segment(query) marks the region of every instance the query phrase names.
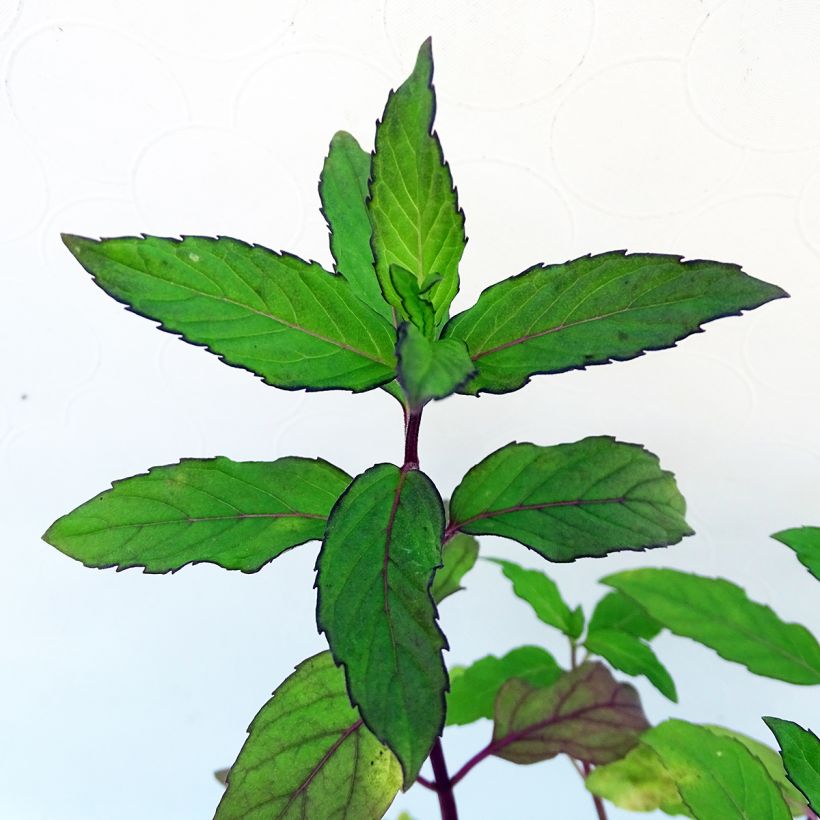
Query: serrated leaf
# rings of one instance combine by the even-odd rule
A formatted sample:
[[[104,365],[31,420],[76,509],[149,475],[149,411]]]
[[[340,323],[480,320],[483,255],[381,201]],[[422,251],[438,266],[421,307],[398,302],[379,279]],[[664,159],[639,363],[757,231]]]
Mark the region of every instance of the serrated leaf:
[[[300,664],[255,717],[249,729],[249,736],[228,776],[228,786],[216,812],[215,820],[254,820],[345,817],[356,818],[379,818],[384,815],[401,785],[401,770],[394,756],[372,736],[348,700],[343,672],[335,666],[329,653],[324,652]]]
[[[416,470],[404,471],[393,465],[380,463],[356,478],[332,510],[317,565],[317,625],[327,636],[335,660],[345,667],[349,693],[369,729],[397,755],[404,772],[405,789],[413,783],[444,723],[444,696],[448,679],[441,654],[446,642],[438,627],[436,609],[429,591],[436,568],[440,565],[445,513],[438,492],[427,476]]]
[[[489,655],[460,670],[457,675],[451,673],[451,689],[447,698],[447,725],[465,725],[482,718],[492,718],[495,699],[501,687],[510,679],[517,678],[539,687],[551,686],[564,672],[549,652],[537,646],[523,646],[512,650],[500,658]]]
[[[783,622],[769,607],[750,600],[743,589],[724,579],[713,579],[669,569],[637,569],[614,574],[602,579],[602,583],[609,585],[632,599],[662,625],[678,635],[691,638],[713,649],[724,659],[743,664],[754,673],[798,684],[820,684],[820,644],[804,626]]]
[[[113,486],[56,521],[43,536],[48,543],[87,566],[101,568],[144,567],[147,573],[173,572],[190,563],[213,562],[227,569],[254,572],[289,548],[321,538],[332,507],[351,481],[347,474],[323,460],[288,457],[272,462],[235,462],[223,457],[208,459],[188,459],[174,465],[154,467],[148,473],[114,482]]]
[[[820,580],[820,527],[803,526],[775,533],[772,537],[792,549],[796,554],[798,559],[816,579]]]
[[[774,717],[764,717],[763,719],[776,738],[781,748],[781,755],[789,779],[807,800],[812,809],[816,813],[820,812],[820,739],[809,729],[804,729],[794,722]]]
[[[347,280],[356,296],[392,323],[392,310],[384,299],[376,276],[371,247],[371,226],[366,203],[372,154],[363,150],[352,135],[341,130],[334,135],[320,176],[319,191],[322,203],[322,211],[330,232],[330,245],[337,272]]]
[[[64,234],[66,246],[102,289],[140,315],[161,323],[160,327],[216,354],[227,363],[252,371],[270,385],[288,389],[326,390],[331,389],[368,390],[391,380],[395,371],[395,331],[385,319],[360,301],[344,278],[326,272],[319,264],[226,237],[185,237],[181,240],[152,237],[94,240]]]
[[[589,632],[605,629],[615,629],[649,641],[659,634],[662,627],[631,599],[613,590],[603,597],[597,604],[590,619]]]
[[[545,688],[537,687],[518,679],[512,679],[502,686],[495,703],[495,723],[491,747],[493,754],[516,763],[528,764],[548,759],[562,753],[597,765],[621,758],[636,744],[639,736],[648,726],[636,690],[627,684],[618,684],[604,666],[598,663],[584,663],[575,670],[565,673],[552,686]]]
[[[677,694],[674,682],[667,670],[661,663],[649,645],[639,638],[628,633],[612,629],[591,630],[583,644],[591,652],[605,659],[615,668],[632,676],[644,675],[665,697],[677,703]]]
[[[477,540],[471,536],[459,533],[446,543],[442,549],[442,567],[436,571],[431,591],[434,601],[439,603],[452,594],[462,589],[460,585],[463,578],[474,566],[478,556],[479,546]]]
[[[528,603],[541,621],[556,628],[573,639],[578,638],[581,632],[577,630],[577,616],[574,620],[573,613],[563,599],[556,583],[543,573],[536,570],[526,569],[510,561],[492,558],[487,558],[487,560],[500,566],[505,577],[512,582],[514,592],[517,597]]]
[[[422,287],[413,273],[398,265],[391,265],[389,269],[390,282],[399,299],[397,307],[399,315],[417,328],[426,337],[431,340],[435,338],[436,324],[435,309],[432,303],[422,290]],[[472,362],[470,361],[470,372],[472,372]],[[466,347],[462,345],[460,347],[466,351]]]
[[[639,550],[675,544],[691,532],[684,519],[685,504],[671,473],[661,469],[655,456],[637,445],[618,442],[609,437],[591,437],[575,443],[549,447],[512,443],[496,451],[470,470],[452,495],[450,528],[478,535],[499,535],[518,541],[552,561],[562,562],[584,557],[597,557],[619,550]]]
[[[430,300],[436,309],[436,320],[439,325],[446,319],[449,306],[458,289],[458,267],[466,242],[463,213],[459,207],[449,167],[445,161],[437,134],[432,131],[435,109],[435,94],[432,83],[433,67],[431,43],[429,39],[421,46],[414,70],[408,79],[395,91],[390,94],[381,120],[377,126],[371,175],[369,209],[373,229],[372,242],[377,274],[387,301],[398,309],[400,300],[390,281],[390,265],[399,265],[414,274],[419,283],[424,283],[432,274],[442,277],[429,291]]]
[[[718,735],[703,727],[677,720],[669,720],[645,733],[640,741],[655,752],[675,783],[683,801],[693,816],[701,820],[790,820],[791,814],[780,791],[760,761],[739,741],[731,737]]]
[[[427,338],[413,324],[405,323],[399,327],[397,348],[398,370],[398,379],[412,408],[417,408],[434,399],[442,399],[454,393],[457,389],[474,371],[473,364],[463,344],[450,340],[432,340]]]
[[[461,390],[466,393],[507,393],[524,386],[535,373],[558,373],[591,365],[631,359],[647,351],[669,347],[698,330],[703,323],[754,308],[788,294],[777,287],[747,275],[736,265],[700,260],[683,262],[676,256],[614,251],[554,265],[536,266],[486,289],[473,307],[452,318],[443,330],[443,337],[463,339],[481,372]]]

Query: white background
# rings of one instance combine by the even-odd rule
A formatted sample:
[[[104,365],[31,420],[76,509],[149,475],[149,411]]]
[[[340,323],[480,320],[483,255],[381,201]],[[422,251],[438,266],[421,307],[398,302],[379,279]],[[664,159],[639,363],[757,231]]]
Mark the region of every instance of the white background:
[[[819,628],[817,584],[770,532],[820,521],[820,385],[820,5],[814,0],[506,0],[344,0],[238,0],[203,3],[183,0],[0,0],[0,54],[5,85],[0,96],[0,527],[0,817],[12,820],[132,820],[210,817],[221,792],[211,772],[233,761],[252,715],[296,663],[324,646],[314,627],[313,545],[296,549],[252,577],[201,565],[164,577],[86,570],[38,540],[50,521],[121,478],[188,455],[270,460],[283,454],[322,455],[353,473],[401,455],[401,421],[396,404],[379,391],[363,396],[279,392],[128,313],[94,286],[57,240],[60,230],[106,236],[138,233],[225,233],[331,263],[315,185],[331,133],[345,127],[369,147],[386,92],[409,72],[420,40],[433,33],[439,95],[438,127],[467,215],[468,244],[456,309],[468,307],[483,288],[530,265],[619,247],[741,262],[749,273],[783,285],[794,297],[713,325],[676,348],[625,363],[539,379],[512,396],[450,399],[429,409],[423,423],[422,465],[447,494],[471,464],[512,439],[552,444],[601,433],[646,444],[677,476],[698,535],[669,550],[549,567],[517,544],[486,539],[485,552],[544,567],[587,612],[603,590],[596,578],[622,568],[652,564],[733,578],[787,619]],[[817,691],[758,678],[690,642],[664,634],[655,645],[680,686],[679,707],[639,683],[652,721],[672,715],[729,725],[768,741],[761,713],[820,723]],[[525,768],[492,759],[456,789],[463,818],[593,818],[592,803],[565,759]],[[482,564],[440,614],[457,664],[528,641],[547,645],[564,661],[564,646],[511,593],[496,567]],[[445,750],[453,769],[489,738],[489,722],[447,732]],[[419,788],[397,799],[388,817],[406,808],[420,820],[437,816],[433,795]]]

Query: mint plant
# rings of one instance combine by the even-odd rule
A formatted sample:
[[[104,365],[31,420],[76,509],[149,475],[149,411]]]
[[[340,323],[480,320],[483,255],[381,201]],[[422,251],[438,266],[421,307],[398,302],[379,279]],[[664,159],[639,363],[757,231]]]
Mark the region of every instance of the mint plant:
[[[650,748],[664,767],[672,751],[703,743],[690,727],[650,728],[636,691],[597,660],[576,658],[579,647],[629,674],[643,674],[671,699],[675,686],[648,645],[659,624],[707,643],[753,670],[800,683],[820,682],[820,649],[725,582],[698,581],[663,570],[638,570],[608,579],[617,592],[604,598],[586,628],[583,612],[563,604],[553,583],[501,561],[502,570],[543,619],[569,637],[572,659],[566,671],[540,647],[526,647],[448,675],[437,605],[456,590],[478,555],[477,535],[503,535],[555,563],[669,546],[692,534],[675,480],[644,447],[600,436],[555,446],[513,442],[486,457],[468,472],[447,505],[419,464],[418,443],[424,406],[457,393],[470,396],[518,391],[534,376],[625,360],[673,345],[711,321],[787,296],[781,289],[743,273],[737,265],[659,254],[612,251],[558,264],[534,266],[485,290],[473,307],[450,317],[466,240],[463,212],[433,124],[435,112],[431,43],[422,46],[412,74],[388,99],[369,154],[346,132],[334,136],[318,183],[336,269],[229,237],[126,237],[97,240],[64,234],[65,245],[102,289],[134,313],[285,390],[384,390],[400,403],[406,425],[403,464],[377,464],[355,478],[325,461],[289,456],[270,463],[191,458],[122,480],[53,524],[44,537],[50,544],[89,567],[168,572],[202,560],[245,572],[256,572],[286,550],[316,539],[322,543],[316,568],[317,624],[330,649],[300,663],[253,720],[216,813],[216,818],[382,818],[398,791],[419,782],[435,791],[444,820],[458,817],[453,788],[470,768],[491,754],[524,764],[568,753],[585,774]],[[451,777],[440,740],[445,725],[493,716],[493,741]],[[735,613],[754,613],[764,644],[738,627]],[[762,782],[776,818],[787,811],[777,788]],[[674,611],[675,593],[698,606],[692,612]],[[419,775],[429,758],[434,780]]]

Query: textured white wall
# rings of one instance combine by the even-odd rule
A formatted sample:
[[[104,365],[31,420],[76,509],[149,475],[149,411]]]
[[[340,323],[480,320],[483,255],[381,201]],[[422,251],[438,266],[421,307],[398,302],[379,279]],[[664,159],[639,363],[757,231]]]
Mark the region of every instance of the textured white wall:
[[[536,261],[561,261],[586,252],[625,247],[742,262],[748,272],[780,284],[794,296],[739,319],[723,320],[675,349],[624,363],[539,380],[509,397],[453,398],[429,409],[423,426],[422,465],[447,492],[478,459],[512,439],[551,443],[605,433],[644,443],[679,477],[698,535],[669,550],[548,568],[571,600],[591,604],[602,592],[595,579],[617,569],[652,563],[731,577],[787,618],[820,629],[817,588],[789,552],[767,537],[779,528],[820,522],[819,349],[820,345],[820,5],[814,0],[515,0],[344,0],[217,0],[0,0],[0,54],[5,85],[0,97],[0,350],[0,520],[3,531],[0,573],[0,816],[14,820],[132,820],[210,817],[220,794],[210,772],[233,761],[251,716],[296,663],[323,646],[313,623],[315,545],[299,548],[250,578],[199,565],[169,578],[87,570],[38,541],[50,521],[119,478],[186,456],[226,455],[240,460],[322,454],[351,472],[400,456],[400,417],[387,396],[280,392],[153,328],[96,289],[57,240],[61,229],[90,235],[224,233],[330,262],[315,184],[333,130],[347,128],[369,146],[387,89],[405,77],[421,38],[433,33],[440,96],[438,127],[461,194],[470,238],[456,308],[467,307],[485,286]],[[657,643],[682,692],[676,708],[641,684],[651,719],[672,715],[724,723],[766,739],[759,715],[773,713],[819,723],[817,692],[754,677],[687,641],[664,635]],[[592,805],[569,765],[561,760],[531,768],[490,761],[457,788],[464,818],[592,818]],[[469,592],[446,602],[441,614],[456,664],[527,641],[564,650],[487,565],[469,578]],[[490,733],[488,723],[449,732],[445,751],[455,767]],[[397,799],[390,816],[405,808],[421,819],[437,815],[431,794],[418,789]],[[485,552],[543,565],[519,545],[486,539]]]

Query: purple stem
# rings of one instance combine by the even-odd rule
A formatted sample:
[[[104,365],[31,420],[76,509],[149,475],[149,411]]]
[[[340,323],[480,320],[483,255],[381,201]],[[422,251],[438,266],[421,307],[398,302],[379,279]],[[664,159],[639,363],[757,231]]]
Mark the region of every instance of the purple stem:
[[[411,410],[407,417],[405,428],[405,450],[403,471],[419,469],[418,442],[422,408]]]
[[[433,770],[435,781],[435,791],[437,792],[442,820],[458,820],[458,815],[453,790],[454,781],[450,779],[444,757],[440,738],[436,738],[430,756],[430,760]]]

